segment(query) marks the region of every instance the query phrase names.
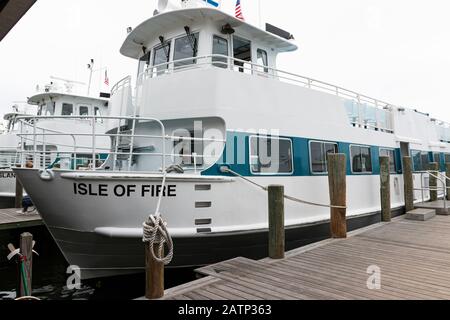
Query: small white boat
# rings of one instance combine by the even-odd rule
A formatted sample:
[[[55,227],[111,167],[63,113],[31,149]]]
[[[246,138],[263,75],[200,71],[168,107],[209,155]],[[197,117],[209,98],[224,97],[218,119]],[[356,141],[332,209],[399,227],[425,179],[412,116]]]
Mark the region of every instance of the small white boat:
[[[69,263],[80,267],[84,279],[140,272],[144,269],[144,255],[142,223],[155,211],[159,195],[163,194],[161,209],[175,243],[174,259],[170,267],[200,266],[239,256],[258,258],[267,256],[267,193],[254,185],[283,184],[288,195],[320,204],[329,204],[327,154],[339,152],[347,155],[348,221],[350,230],[380,221],[379,155],[388,155],[391,160],[392,182],[392,206],[395,216],[404,212],[402,156],[413,155],[416,172],[426,169],[429,162],[436,161],[442,170],[446,161],[450,163],[450,125],[413,110],[401,107],[326,83],[277,69],[277,57],[283,53],[298,50],[289,33],[270,26],[263,30],[214,8],[203,7],[185,8],[175,2],[175,10],[162,11],[141,24],[128,35],[121,49],[123,55],[135,59],[139,69],[135,89],[127,78],[117,84],[112,91],[110,117],[103,118],[107,124],[106,135],[92,135],[91,152],[96,155],[95,137],[109,136],[112,146],[103,165],[86,170],[27,168],[15,169]],[[289,249],[329,237],[329,209],[286,201],[286,242]],[[416,173],[414,182],[417,189],[428,176]],[[169,169],[166,184],[162,186],[164,172]],[[419,201],[422,195],[419,190],[415,195]],[[91,117],[94,124],[101,117]]]

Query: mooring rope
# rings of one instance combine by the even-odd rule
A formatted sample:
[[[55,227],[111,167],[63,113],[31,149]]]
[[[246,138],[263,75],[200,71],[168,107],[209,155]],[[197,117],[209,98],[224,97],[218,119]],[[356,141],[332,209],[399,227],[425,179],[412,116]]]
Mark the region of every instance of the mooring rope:
[[[284,194],[284,198],[291,201],[307,205],[319,207],[338,209],[347,209],[347,207],[345,206],[338,206],[322,204],[317,203],[303,200],[296,197],[285,195]],[[267,192],[269,187],[263,186],[247,178],[232,170],[228,168],[223,168],[223,172],[232,174],[263,190]]]
[[[168,265],[172,261],[173,257],[173,241],[168,231],[167,227],[167,223],[164,221],[160,212],[160,209],[164,192],[166,181],[168,171],[166,170],[163,175],[163,179],[155,214],[149,216],[146,222],[143,223],[143,242],[149,244],[149,250],[154,260],[160,263],[164,263],[164,265]],[[167,244],[168,253],[164,256],[164,249]],[[157,254],[155,251],[155,244],[159,245]]]

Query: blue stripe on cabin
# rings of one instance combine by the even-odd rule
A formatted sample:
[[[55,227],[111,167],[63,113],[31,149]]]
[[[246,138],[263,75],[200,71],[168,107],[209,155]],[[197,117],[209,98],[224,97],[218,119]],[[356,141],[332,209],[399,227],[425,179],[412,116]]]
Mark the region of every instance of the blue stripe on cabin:
[[[277,174],[263,175],[273,177],[280,176],[284,177],[289,176],[324,176],[328,173],[311,173],[309,141],[337,143],[339,153],[345,154],[347,159],[347,175],[356,175],[360,176],[371,175],[380,175],[380,170],[379,157],[380,149],[385,149],[394,150],[396,169],[396,174],[402,174],[402,158],[400,148],[367,145],[345,142],[338,142],[330,140],[324,140],[308,138],[292,137],[280,136],[279,138],[292,140],[294,172],[291,174]],[[220,172],[220,167],[225,165],[242,176],[250,177],[252,176],[257,177],[262,175],[252,174],[250,167],[250,137],[256,135],[239,132],[227,132],[227,141],[224,153],[219,161],[210,168],[202,172],[202,175],[207,176],[227,175]],[[353,173],[351,165],[350,148],[351,145],[369,147],[371,151],[372,169],[372,173]],[[440,168],[445,172],[445,154],[440,152]],[[227,155],[227,150],[231,148],[235,149],[232,155]],[[430,161],[434,160],[434,152],[429,152]],[[227,159],[231,156],[235,159]]]

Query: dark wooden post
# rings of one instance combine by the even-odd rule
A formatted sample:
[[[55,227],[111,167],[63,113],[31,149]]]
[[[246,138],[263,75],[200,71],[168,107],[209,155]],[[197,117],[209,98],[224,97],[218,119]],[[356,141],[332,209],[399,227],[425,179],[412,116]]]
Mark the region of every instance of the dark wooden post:
[[[20,297],[28,296],[32,296],[32,265],[33,251],[32,253],[33,247],[33,235],[29,233],[23,233],[20,237],[20,251],[22,258],[23,264],[23,268],[18,269],[26,273],[20,276]],[[27,293],[25,288],[29,291]]]
[[[151,300],[163,298],[164,294],[164,263],[159,262],[154,259],[152,254],[150,251],[150,244],[146,242],[145,246],[146,258],[146,298]],[[158,254],[159,248],[159,244],[154,244],[154,252]]]
[[[414,210],[414,198],[413,175],[412,158],[410,157],[404,157],[403,160],[403,169],[404,185],[405,207],[406,212],[408,212]]]
[[[434,189],[430,191],[430,201],[433,202],[438,200],[438,190],[437,192],[438,184],[438,179],[436,178],[438,175],[439,168],[439,164],[437,163],[430,163],[429,167],[429,171],[430,169],[432,175],[430,175],[429,181],[430,189]]]
[[[21,183],[17,177],[16,178],[16,182],[15,199],[15,208],[22,208],[23,194],[23,187]]]
[[[329,189],[331,204],[333,206],[341,206],[344,208],[331,208],[331,220],[330,218],[331,234],[332,238],[347,238],[346,205],[346,156],[343,154],[328,154]]]
[[[272,259],[283,259],[285,256],[285,227],[284,204],[284,186],[274,185],[268,187],[269,215],[269,257]]]
[[[450,163],[446,163],[446,178],[447,176],[446,185],[448,186],[447,191],[447,200],[449,200],[450,202]]]
[[[382,220],[384,222],[391,222],[391,205],[390,182],[390,157],[382,156],[380,159],[380,190],[381,198]]]

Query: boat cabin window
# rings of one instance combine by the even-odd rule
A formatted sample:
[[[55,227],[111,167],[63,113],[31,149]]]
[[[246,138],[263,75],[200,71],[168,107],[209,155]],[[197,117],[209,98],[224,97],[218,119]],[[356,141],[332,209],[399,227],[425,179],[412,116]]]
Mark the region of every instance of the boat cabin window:
[[[85,106],[80,106],[79,109],[79,115],[82,116],[88,116],[89,114],[89,107]]]
[[[162,74],[169,68],[170,54],[171,46],[171,42],[169,41],[163,44],[158,46],[154,49],[153,60],[153,66],[156,67],[154,71],[158,75]]]
[[[412,155],[413,161],[414,171],[425,171],[429,169],[429,162],[430,164],[428,152],[414,151],[412,151]]]
[[[96,116],[100,116],[102,115],[101,111],[99,107],[94,107],[94,115]]]
[[[289,139],[285,139],[262,137],[253,136],[255,137],[250,137],[250,162],[252,174],[293,174],[293,154],[292,141]]]
[[[174,66],[175,68],[193,64],[195,64],[197,60],[188,60],[177,62],[175,61],[186,59],[197,57],[198,47],[199,33],[195,33],[181,37],[182,38],[175,39],[174,48],[174,62],[175,60]]]
[[[215,55],[229,56],[228,40],[218,36],[214,36],[213,39],[213,49],[212,54]],[[228,68],[228,59],[224,57],[213,57],[213,66],[214,66],[222,68]]]
[[[55,102],[49,102],[41,105],[40,106],[38,110],[38,116],[53,116],[55,113]]]
[[[141,80],[142,78],[143,73],[149,68],[150,64],[150,60],[151,52],[147,52],[144,56],[140,58],[139,62],[138,71],[138,79]]]
[[[390,172],[392,173],[396,173],[396,166],[395,151],[391,149],[380,149],[380,156],[390,157],[389,158],[390,162],[389,160]]]
[[[72,116],[74,113],[73,109],[73,105],[71,104],[63,103],[62,106],[62,116]]]
[[[354,173],[372,173],[372,164],[371,151],[370,147],[358,146],[351,146],[352,171]]]
[[[441,162],[441,157],[440,153],[434,153],[433,156],[434,162],[440,164]]]
[[[446,163],[450,163],[450,154],[445,154],[445,161]]]
[[[252,60],[251,47],[251,41],[241,38],[237,36],[233,36],[233,58],[243,61],[235,61],[234,64],[236,66],[236,70],[243,73],[251,73],[251,64]],[[249,62],[248,65],[244,62]]]
[[[337,143],[325,142],[319,142],[312,141],[310,144],[310,153],[311,169],[312,173],[318,174],[327,173],[328,171],[328,154],[333,154],[338,153],[338,147]]]
[[[261,49],[258,49],[257,52],[257,64],[266,67],[268,67],[268,55],[266,51]],[[270,69],[266,68],[261,69],[263,70],[257,70],[260,72],[268,73]]]

